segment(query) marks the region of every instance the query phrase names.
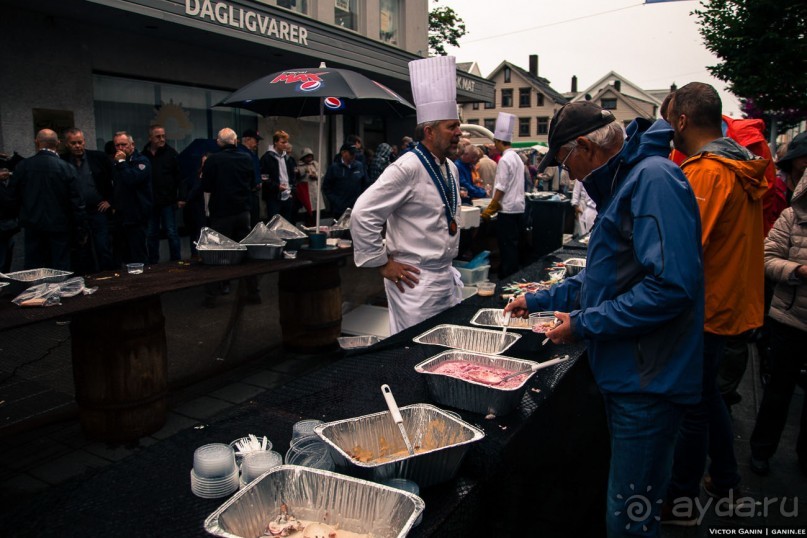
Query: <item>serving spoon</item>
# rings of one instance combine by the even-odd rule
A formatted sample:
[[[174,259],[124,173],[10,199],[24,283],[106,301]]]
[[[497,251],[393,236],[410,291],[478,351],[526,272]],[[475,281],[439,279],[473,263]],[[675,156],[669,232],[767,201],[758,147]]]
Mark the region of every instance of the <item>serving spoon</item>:
[[[508,380],[521,375],[527,374],[531,374],[538,370],[551,366],[555,365],[561,362],[567,361],[570,357],[568,354],[561,357],[558,357],[545,362],[534,365],[528,370],[523,370],[509,374],[494,384],[497,385],[501,384]]]
[[[414,455],[415,452],[406,432],[401,414],[390,388],[387,384],[381,385],[381,390],[384,397],[393,420],[397,425],[408,451],[410,455]]]

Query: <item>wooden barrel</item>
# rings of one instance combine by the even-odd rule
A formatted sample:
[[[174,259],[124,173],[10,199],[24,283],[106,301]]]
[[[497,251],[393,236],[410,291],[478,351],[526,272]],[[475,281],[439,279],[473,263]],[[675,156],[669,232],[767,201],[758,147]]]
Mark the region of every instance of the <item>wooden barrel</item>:
[[[338,348],[337,339],[341,333],[342,306],[339,268],[337,262],[279,272],[279,317],[284,348],[294,352],[311,353],[325,352]]]
[[[82,428],[88,437],[109,442],[128,442],[155,432],[165,424],[167,411],[167,351],[164,318],[158,296],[84,313],[74,318],[71,324],[73,366],[77,401]]]

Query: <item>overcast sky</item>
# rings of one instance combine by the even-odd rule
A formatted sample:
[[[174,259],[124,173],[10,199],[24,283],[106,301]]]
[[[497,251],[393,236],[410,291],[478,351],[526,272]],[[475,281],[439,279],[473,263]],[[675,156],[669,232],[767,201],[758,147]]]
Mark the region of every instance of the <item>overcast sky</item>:
[[[707,66],[717,64],[718,60],[706,49],[698,32],[698,18],[689,13],[701,7],[697,0],[685,0],[644,5],[642,0],[447,0],[429,0],[430,9],[436,6],[451,6],[464,21],[468,32],[460,41],[460,47],[447,47],[448,53],[457,57],[458,62],[476,61],[485,77],[505,59],[527,70],[529,54],[539,54],[539,75],[549,80],[553,88],[560,92],[570,92],[572,75],[578,76],[578,90],[583,90],[612,70],[644,89],[668,88],[673,82],[680,86],[693,81],[710,83],[720,92],[725,114],[740,118],[739,104],[736,98],[725,90],[725,84],[709,75]]]

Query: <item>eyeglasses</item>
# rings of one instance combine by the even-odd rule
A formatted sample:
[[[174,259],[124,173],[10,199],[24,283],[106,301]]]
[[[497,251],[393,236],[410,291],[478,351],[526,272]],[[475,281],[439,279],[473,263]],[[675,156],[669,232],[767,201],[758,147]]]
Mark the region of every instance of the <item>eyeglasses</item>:
[[[563,160],[560,164],[560,168],[568,173],[572,173],[566,165],[566,163],[572,154],[577,148],[575,145],[572,149]]]

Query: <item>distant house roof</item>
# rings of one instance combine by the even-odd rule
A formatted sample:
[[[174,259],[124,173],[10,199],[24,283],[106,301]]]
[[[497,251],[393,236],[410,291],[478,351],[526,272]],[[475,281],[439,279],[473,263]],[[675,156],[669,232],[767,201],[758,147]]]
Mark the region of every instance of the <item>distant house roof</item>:
[[[551,87],[549,80],[532,74],[528,71],[507,61],[504,61],[488,75],[487,79],[492,80],[498,72],[506,66],[516,72],[536,89],[540,91],[558,104],[565,104],[569,101],[563,95]]]
[[[627,97],[660,106],[661,100],[624,77],[614,71],[610,71],[587,88],[577,94],[570,100],[577,101],[584,100],[587,93],[593,96],[600,93],[604,87],[613,87],[614,81],[620,81],[620,93]]]
[[[482,75],[477,62],[461,62],[456,64],[456,69],[462,71],[482,77]]]

